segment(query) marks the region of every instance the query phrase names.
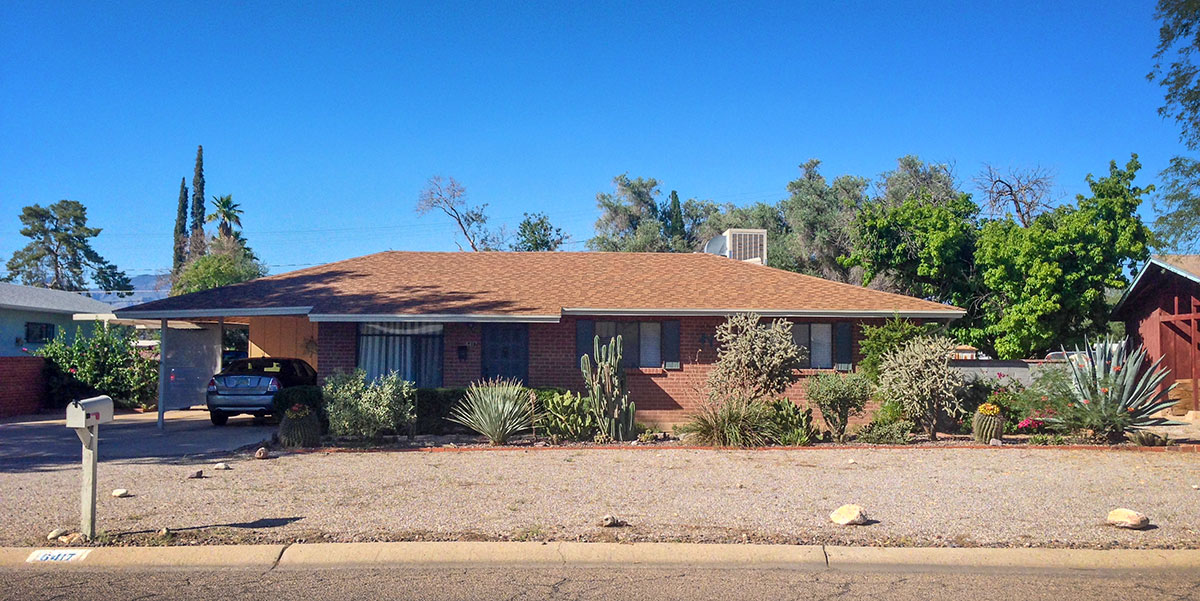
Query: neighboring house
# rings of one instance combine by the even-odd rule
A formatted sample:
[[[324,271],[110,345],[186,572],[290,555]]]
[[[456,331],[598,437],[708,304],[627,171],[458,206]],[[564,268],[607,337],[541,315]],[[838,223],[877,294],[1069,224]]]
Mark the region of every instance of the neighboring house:
[[[65,332],[68,337],[73,337],[78,328],[89,332],[92,324],[73,322],[73,315],[78,313],[95,314],[109,314],[113,310],[109,305],[74,292],[4,283],[0,283],[0,356],[25,356],[53,339],[60,332]]]
[[[701,400],[705,377],[716,357],[715,329],[728,314],[753,311],[767,318],[791,318],[796,341],[809,349],[808,375],[822,370],[851,369],[859,358],[860,324],[879,323],[895,314],[920,320],[952,320],[965,312],[954,307],[706,254],[556,252],[526,253],[492,252],[384,252],[117,310],[117,317],[248,324],[251,356],[291,356],[308,359],[322,377],[362,367],[371,377],[393,370],[422,387],[460,387],[487,377],[514,377],[533,387],[581,388],[580,355],[592,352],[594,336],[622,336],[628,388],[638,408],[638,421],[663,425],[680,422]],[[788,396],[801,400],[803,386],[797,386]]]
[[[1176,415],[1185,415],[1200,409],[1200,387],[1196,384],[1200,375],[1200,255],[1160,255],[1152,258],[1144,267],[1119,301],[1114,312],[1115,318],[1125,322],[1127,332],[1135,342],[1145,346],[1151,360],[1162,358],[1162,365],[1171,371],[1163,385],[1177,384],[1171,396],[1181,401],[1171,412]]]
[[[112,312],[108,305],[77,293],[4,283],[0,283],[0,417],[32,413],[40,408],[45,396],[45,386],[42,374],[42,359],[30,354],[62,332],[70,338],[79,331],[90,332],[92,324],[72,321],[75,313],[103,314]]]

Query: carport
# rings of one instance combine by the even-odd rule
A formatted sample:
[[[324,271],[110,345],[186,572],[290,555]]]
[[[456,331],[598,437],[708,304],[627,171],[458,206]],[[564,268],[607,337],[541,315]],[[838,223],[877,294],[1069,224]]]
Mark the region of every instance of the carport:
[[[227,326],[242,326],[248,328],[250,337],[249,357],[274,356],[293,356],[310,359],[310,364],[316,366],[316,331],[305,315],[309,308],[298,308],[178,310],[118,310],[111,322],[144,327],[155,327],[161,331],[158,394],[158,428],[165,428],[166,411],[205,405],[207,385],[211,376],[220,370],[222,361],[222,336]]]

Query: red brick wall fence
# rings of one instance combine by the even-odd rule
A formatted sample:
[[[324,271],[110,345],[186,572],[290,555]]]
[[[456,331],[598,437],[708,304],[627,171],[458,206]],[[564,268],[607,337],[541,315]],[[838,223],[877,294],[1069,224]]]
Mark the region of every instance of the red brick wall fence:
[[[46,395],[46,386],[43,374],[43,361],[42,357],[22,356],[0,358],[0,418],[35,413],[43,407]]]

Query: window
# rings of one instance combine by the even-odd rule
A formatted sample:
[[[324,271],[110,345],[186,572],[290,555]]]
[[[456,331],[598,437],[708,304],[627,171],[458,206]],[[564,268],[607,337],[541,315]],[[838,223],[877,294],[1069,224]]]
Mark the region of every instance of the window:
[[[836,369],[846,371],[852,369],[852,343],[851,324],[846,321],[834,324],[824,323],[795,323],[792,330],[794,342],[799,346],[808,350],[807,357],[803,365],[805,368],[820,369]]]
[[[577,358],[594,353],[594,337],[599,335],[602,345],[619,335],[622,340],[622,364],[627,367],[633,366],[644,367],[664,367],[670,369],[680,368],[679,321],[647,322],[625,321],[621,322],[609,321],[577,320]]]
[[[56,332],[56,328],[55,324],[47,323],[27,322],[25,325],[25,343],[49,343],[54,339]]]
[[[442,386],[442,360],[443,324],[388,322],[371,322],[360,324],[358,330],[358,347],[357,366],[365,371],[369,380],[395,371],[403,379],[413,382],[418,388],[433,388]]]

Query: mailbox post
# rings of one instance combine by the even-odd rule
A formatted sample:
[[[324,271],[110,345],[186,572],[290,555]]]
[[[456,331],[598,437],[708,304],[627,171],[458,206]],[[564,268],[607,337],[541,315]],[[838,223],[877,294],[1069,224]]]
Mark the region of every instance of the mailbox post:
[[[113,421],[113,402],[107,395],[74,401],[67,406],[66,415],[66,427],[74,429],[82,444],[82,465],[83,469],[81,491],[81,533],[90,540],[95,537],[95,509],[97,498],[97,485],[96,478],[99,425]]]

